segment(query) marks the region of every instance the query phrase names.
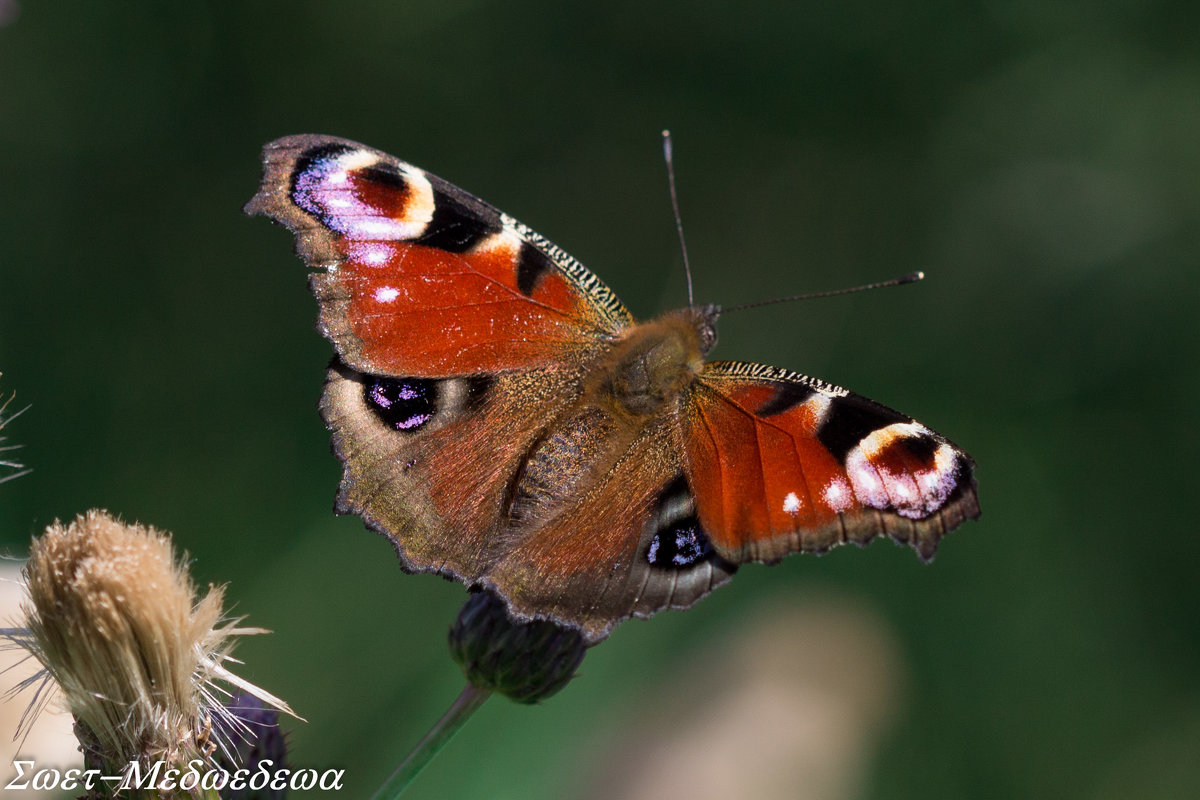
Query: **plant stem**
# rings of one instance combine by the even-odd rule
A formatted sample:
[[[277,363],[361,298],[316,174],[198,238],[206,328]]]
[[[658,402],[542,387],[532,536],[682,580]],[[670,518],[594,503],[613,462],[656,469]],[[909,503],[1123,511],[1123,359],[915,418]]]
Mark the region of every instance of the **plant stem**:
[[[447,711],[418,744],[414,747],[381,788],[373,796],[372,800],[396,800],[408,786],[441,749],[449,742],[478,708],[491,696],[491,692],[468,683]]]

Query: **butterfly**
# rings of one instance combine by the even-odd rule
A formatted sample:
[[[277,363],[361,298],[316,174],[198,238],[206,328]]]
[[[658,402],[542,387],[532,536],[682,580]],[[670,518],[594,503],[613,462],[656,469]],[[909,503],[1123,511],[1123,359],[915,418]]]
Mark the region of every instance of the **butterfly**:
[[[319,305],[319,330],[336,348],[319,406],[344,472],[335,506],[390,539],[405,571],[437,573],[498,594],[517,619],[542,618],[578,631],[589,644],[604,639],[621,620],[689,606],[729,579],[744,561],[774,562],[794,552],[820,553],[847,541],[862,545],[884,533],[929,560],[945,533],[979,514],[973,460],[960,448],[912,418],[832,384],[791,371],[759,364],[704,360],[715,343],[719,306],[691,306],[639,324],[612,291],[571,255],[513,218],[434,175],[360,143],[304,134],[265,145],[261,188],[244,210],[269,217],[292,231]]]

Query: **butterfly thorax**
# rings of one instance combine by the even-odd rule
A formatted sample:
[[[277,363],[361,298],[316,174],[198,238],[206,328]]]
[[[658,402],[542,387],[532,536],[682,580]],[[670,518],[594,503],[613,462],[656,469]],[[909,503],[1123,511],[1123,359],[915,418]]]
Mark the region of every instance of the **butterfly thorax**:
[[[692,382],[703,366],[705,356],[715,339],[715,308],[689,308],[671,312],[657,319],[629,328],[593,372],[587,393],[593,403],[602,407],[610,406],[617,415],[643,421],[658,414]]]

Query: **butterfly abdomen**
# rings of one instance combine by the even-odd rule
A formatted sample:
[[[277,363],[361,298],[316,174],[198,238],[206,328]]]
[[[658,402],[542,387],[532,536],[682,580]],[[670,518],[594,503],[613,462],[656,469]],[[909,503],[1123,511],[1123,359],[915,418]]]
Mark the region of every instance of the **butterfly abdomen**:
[[[554,425],[534,444],[518,474],[508,513],[509,525],[516,527],[528,527],[552,517],[572,498],[584,491],[597,474],[602,474],[613,459],[619,435],[615,421],[604,410],[591,406],[581,406]]]

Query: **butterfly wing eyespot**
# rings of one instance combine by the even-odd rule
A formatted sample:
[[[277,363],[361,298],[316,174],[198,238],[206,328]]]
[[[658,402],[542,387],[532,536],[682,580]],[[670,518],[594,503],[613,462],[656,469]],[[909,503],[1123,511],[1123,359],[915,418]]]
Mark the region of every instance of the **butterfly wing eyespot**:
[[[647,522],[647,529],[651,534],[645,550],[645,559],[651,566],[660,570],[677,570],[691,568],[708,560],[715,560],[719,558],[714,551],[706,533],[697,518],[693,494],[684,477],[681,473],[677,478],[663,490],[656,502],[655,513]]]
[[[822,552],[847,541],[863,544],[881,533],[913,547],[923,559],[931,559],[942,536],[962,522],[979,516],[972,460],[963,450],[911,418],[835,386],[785,370],[733,361],[707,364],[683,416],[688,478],[697,491],[698,516],[717,552],[731,562],[774,561],[791,552]]]
[[[647,560],[652,566],[664,568],[690,567],[708,558],[713,552],[711,545],[697,522],[672,525],[664,530],[656,531],[647,549]]]
[[[367,405],[385,424],[397,431],[417,431],[429,423],[437,407],[438,393],[438,382],[430,379],[409,379],[386,377],[375,377],[364,386],[364,398]]]
[[[321,307],[319,326],[347,365],[369,374],[435,378],[558,365],[586,359],[620,330],[632,324],[632,318],[614,294],[583,265],[543,237],[479,199],[437,177],[379,151],[346,140],[317,136],[298,136],[276,140],[263,149],[264,175],[260,191],[246,206],[247,213],[267,215],[295,232],[298,252],[315,271],[310,281]]]

